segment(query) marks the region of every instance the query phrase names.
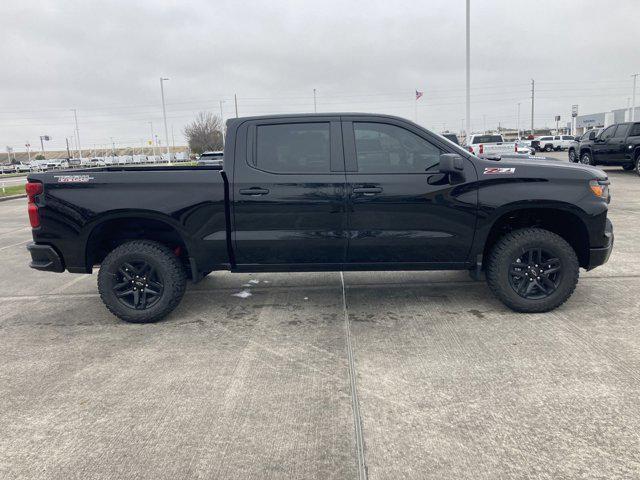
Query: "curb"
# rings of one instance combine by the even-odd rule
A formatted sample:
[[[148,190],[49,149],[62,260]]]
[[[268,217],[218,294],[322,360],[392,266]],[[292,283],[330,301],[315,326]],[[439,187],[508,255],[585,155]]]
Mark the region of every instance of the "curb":
[[[17,195],[5,196],[1,196],[0,198],[0,202],[7,201],[15,199],[24,198],[28,197],[27,196],[26,194],[19,194]]]

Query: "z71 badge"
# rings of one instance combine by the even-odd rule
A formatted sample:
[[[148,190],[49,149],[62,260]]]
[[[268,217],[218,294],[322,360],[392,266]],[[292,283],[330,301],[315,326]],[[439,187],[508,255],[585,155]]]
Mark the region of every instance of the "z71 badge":
[[[58,175],[53,177],[57,179],[58,183],[87,183],[95,178],[88,175]]]
[[[514,167],[508,168],[488,167],[484,169],[484,173],[485,175],[496,174],[513,174],[515,173],[515,169]]]

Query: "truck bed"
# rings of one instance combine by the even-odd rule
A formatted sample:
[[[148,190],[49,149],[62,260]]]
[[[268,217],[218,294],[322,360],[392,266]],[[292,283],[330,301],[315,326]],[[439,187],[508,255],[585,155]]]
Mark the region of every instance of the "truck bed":
[[[88,247],[98,234],[102,234],[107,230],[122,231],[125,236],[135,238],[148,228],[164,229],[175,232],[176,244],[182,246],[188,262],[203,269],[213,269],[228,263],[226,231],[227,223],[225,202],[228,192],[225,173],[220,167],[166,166],[144,166],[138,167],[111,166],[107,167],[30,174],[27,181],[43,182],[44,194],[39,201],[40,227],[33,230],[34,242],[54,246],[65,260],[65,268],[78,272],[88,272],[102,258],[87,258]],[[145,225],[141,225],[140,218],[144,219]]]

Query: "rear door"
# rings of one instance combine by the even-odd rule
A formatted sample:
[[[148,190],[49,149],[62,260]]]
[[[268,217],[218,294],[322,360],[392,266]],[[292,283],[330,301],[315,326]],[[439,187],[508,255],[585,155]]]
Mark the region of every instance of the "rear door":
[[[262,265],[281,265],[284,270],[312,264],[327,264],[337,268],[344,260],[347,246],[345,177],[340,124],[337,117],[315,117],[305,117],[250,121],[240,130],[234,166],[233,203],[235,254],[237,267],[257,270]]]
[[[626,139],[629,134],[632,124],[628,123],[623,123],[618,125],[613,136],[610,140],[611,149],[611,153],[610,155],[611,161],[618,162],[625,160],[626,148]]]
[[[411,264],[423,263],[448,265],[466,262],[475,230],[477,201],[476,172],[472,162],[465,159],[465,183],[450,185],[438,171],[440,153],[458,153],[449,145],[412,124],[395,119],[364,117],[343,117],[343,134],[347,172],[347,187],[349,194],[349,241],[347,263],[369,265],[374,268],[384,263]]]

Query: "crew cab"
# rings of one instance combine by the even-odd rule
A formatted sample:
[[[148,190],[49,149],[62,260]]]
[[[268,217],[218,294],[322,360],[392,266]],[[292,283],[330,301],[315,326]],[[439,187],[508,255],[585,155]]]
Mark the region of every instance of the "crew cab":
[[[516,158],[497,161],[480,158],[406,119],[383,115],[339,113],[250,117],[228,120],[223,166],[110,167],[29,175],[26,190],[34,242],[28,245],[32,269],[90,274],[99,265],[98,290],[108,310],[127,322],[150,322],[162,318],[175,308],[185,292],[187,279],[197,282],[212,271],[259,272],[377,270],[468,270],[476,280],[485,274],[492,292],[509,307],[520,312],[545,312],[567,301],[576,286],[580,268],[591,269],[607,261],[613,246],[613,228],[607,217],[609,197],[607,174],[591,166]]]
[[[467,149],[472,153],[476,155],[498,156],[504,154],[511,154],[515,153],[528,155],[535,154],[534,150],[518,142],[506,142],[501,134],[472,134],[467,143]]]
[[[606,128],[594,137],[592,141],[584,144],[581,142],[580,146],[579,156],[581,164],[592,165],[622,166],[624,170],[634,170],[640,176],[640,122],[626,122],[612,125]]]
[[[587,145],[591,145],[597,136],[603,129],[593,129],[585,131],[581,136],[575,138],[571,143],[568,149],[568,158],[570,162],[576,162],[580,161],[580,157],[579,153],[581,148],[585,148]]]

